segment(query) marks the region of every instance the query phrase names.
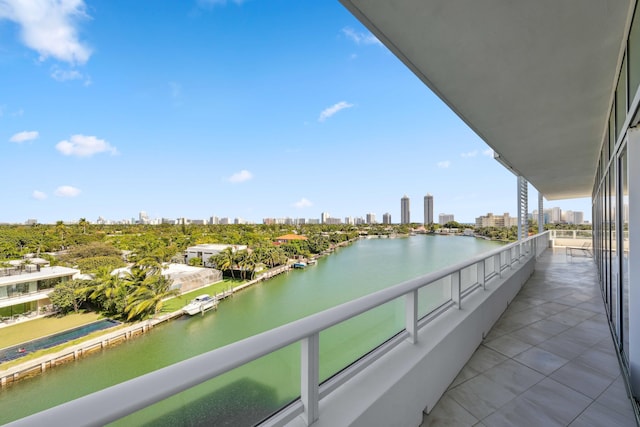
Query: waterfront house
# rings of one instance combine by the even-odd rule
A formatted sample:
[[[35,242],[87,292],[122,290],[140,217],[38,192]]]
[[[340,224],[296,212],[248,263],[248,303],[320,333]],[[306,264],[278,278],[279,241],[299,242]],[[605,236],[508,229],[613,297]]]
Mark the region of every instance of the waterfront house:
[[[194,258],[199,258],[202,260],[203,266],[214,267],[209,261],[209,258],[218,254],[228,248],[231,248],[233,252],[245,250],[249,247],[245,245],[214,244],[199,244],[197,245],[188,247],[185,251],[185,263]]]
[[[280,244],[285,244],[294,241],[304,241],[309,239],[307,237],[295,234],[287,234],[275,238],[275,243],[279,245]]]
[[[58,266],[51,267],[37,259],[32,263],[26,264],[22,260],[8,263],[13,267],[0,268],[0,321],[7,323],[17,321],[23,318],[36,316],[50,309],[51,303],[49,295],[57,284],[76,278],[81,272],[76,269]]]

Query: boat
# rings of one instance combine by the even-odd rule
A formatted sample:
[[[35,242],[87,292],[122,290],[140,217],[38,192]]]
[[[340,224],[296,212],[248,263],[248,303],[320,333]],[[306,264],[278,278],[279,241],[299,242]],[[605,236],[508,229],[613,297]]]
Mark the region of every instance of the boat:
[[[204,314],[208,310],[216,308],[218,303],[217,299],[207,294],[203,294],[198,296],[187,304],[183,309],[183,312],[190,315],[194,315],[200,313]]]
[[[304,262],[297,262],[293,264],[293,268],[297,268],[301,269],[306,267],[308,265]]]

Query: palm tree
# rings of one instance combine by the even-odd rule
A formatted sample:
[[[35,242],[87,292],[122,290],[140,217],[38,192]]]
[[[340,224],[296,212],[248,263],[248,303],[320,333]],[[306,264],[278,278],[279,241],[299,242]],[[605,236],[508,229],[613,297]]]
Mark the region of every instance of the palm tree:
[[[112,276],[110,267],[101,267],[96,274],[92,286],[86,287],[80,291],[87,293],[90,299],[94,301],[109,313],[121,313],[125,306],[129,283],[116,274]]]
[[[245,274],[245,280],[246,278],[246,271],[250,272],[250,280],[254,278],[256,268],[259,262],[257,255],[253,252],[247,254],[243,261],[243,271]]]
[[[66,227],[63,221],[59,220],[56,223],[55,229],[60,235],[62,249],[64,249],[64,242]]]
[[[218,269],[222,271],[231,269],[231,273],[232,279],[235,279],[234,275],[233,268],[235,262],[235,258],[233,250],[231,247],[228,247],[214,256],[214,262]]]
[[[127,313],[127,321],[136,318],[142,318],[150,315],[154,318],[162,308],[164,300],[168,298],[179,294],[179,289],[171,289],[172,280],[158,273],[147,277],[140,287],[133,291],[127,299],[127,305],[124,312]]]
[[[86,234],[86,228],[88,224],[88,221],[84,218],[80,218],[78,222],[78,224],[83,230],[83,234]]]
[[[242,279],[246,279],[246,262],[248,258],[248,253],[246,250],[242,250],[235,253],[234,260],[234,264],[237,266],[240,271],[241,277]]]

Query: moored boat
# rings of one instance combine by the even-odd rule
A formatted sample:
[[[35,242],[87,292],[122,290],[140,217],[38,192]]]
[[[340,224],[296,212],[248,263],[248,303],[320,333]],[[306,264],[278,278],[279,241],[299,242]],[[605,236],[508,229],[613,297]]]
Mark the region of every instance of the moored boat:
[[[207,294],[203,294],[198,296],[183,308],[183,312],[190,315],[194,315],[200,313],[204,314],[204,312],[217,307],[218,302],[216,298],[211,296]]]

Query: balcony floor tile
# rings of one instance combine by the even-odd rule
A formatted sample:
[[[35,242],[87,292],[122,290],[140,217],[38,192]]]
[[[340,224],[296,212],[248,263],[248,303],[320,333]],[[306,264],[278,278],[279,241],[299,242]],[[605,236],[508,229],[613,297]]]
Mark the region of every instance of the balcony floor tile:
[[[497,322],[430,414],[425,414],[422,426],[470,425],[479,426],[570,426],[574,427],[603,425],[636,426],[635,415],[624,384],[606,318],[593,259],[566,259],[564,248],[546,251],[539,259],[534,273]]]

